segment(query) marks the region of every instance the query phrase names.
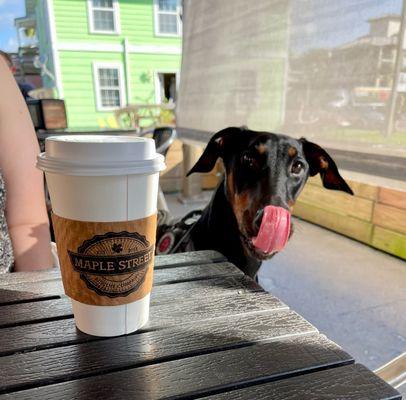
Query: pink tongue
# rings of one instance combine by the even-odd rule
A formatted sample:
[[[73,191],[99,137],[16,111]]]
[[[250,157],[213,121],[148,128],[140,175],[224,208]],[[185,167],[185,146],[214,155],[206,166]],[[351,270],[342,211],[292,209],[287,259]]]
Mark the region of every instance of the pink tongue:
[[[257,237],[253,238],[252,242],[254,246],[263,252],[268,254],[282,250],[285,246],[288,240],[290,231],[290,214],[286,209],[270,205],[264,208],[264,212],[260,228]]]

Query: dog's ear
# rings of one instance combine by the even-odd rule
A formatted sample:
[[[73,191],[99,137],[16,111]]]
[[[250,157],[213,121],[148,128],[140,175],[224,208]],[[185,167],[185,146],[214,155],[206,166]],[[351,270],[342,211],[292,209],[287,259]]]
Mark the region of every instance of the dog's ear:
[[[304,137],[299,140],[302,144],[305,157],[309,165],[309,173],[311,177],[319,173],[321,177],[324,187],[328,189],[339,190],[354,195],[352,190],[341,176],[335,163],[333,160],[325,150],[316,144],[308,141]]]
[[[199,159],[186,176],[196,172],[205,173],[210,172],[214,167],[218,158],[223,158],[224,156],[226,147],[230,145],[233,135],[235,140],[235,136],[241,133],[243,129],[235,127],[229,127],[218,132],[212,136],[203,153]]]

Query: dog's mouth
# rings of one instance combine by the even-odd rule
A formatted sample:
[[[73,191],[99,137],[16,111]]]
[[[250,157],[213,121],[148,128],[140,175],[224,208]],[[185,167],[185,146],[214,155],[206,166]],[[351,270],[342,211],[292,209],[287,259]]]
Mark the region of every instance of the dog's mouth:
[[[251,255],[258,259],[263,260],[271,257],[276,253],[280,251],[285,247],[292,232],[291,223],[290,212],[283,208],[270,205],[258,212],[254,222],[255,228],[248,234],[241,234],[243,243]]]
[[[249,237],[244,234],[241,233],[241,239],[243,244],[245,248],[252,257],[259,260],[265,260],[270,258],[276,253],[268,254],[258,249],[254,246],[252,242],[252,238]]]

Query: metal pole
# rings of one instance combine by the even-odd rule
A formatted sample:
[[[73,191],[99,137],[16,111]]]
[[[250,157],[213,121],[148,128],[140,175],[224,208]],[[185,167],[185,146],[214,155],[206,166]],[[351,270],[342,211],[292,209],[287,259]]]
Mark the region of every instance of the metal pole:
[[[128,106],[131,102],[131,72],[130,68],[129,51],[129,45],[128,38],[125,38],[123,41],[124,58],[125,70],[126,91],[127,104]]]
[[[401,17],[398,39],[396,52],[395,65],[394,76],[388,110],[387,115],[386,125],[385,136],[390,136],[393,132],[394,127],[398,89],[398,85],[400,72],[402,67],[403,59],[403,49],[405,33],[406,21],[405,12],[406,14],[406,0],[403,0],[402,12]]]

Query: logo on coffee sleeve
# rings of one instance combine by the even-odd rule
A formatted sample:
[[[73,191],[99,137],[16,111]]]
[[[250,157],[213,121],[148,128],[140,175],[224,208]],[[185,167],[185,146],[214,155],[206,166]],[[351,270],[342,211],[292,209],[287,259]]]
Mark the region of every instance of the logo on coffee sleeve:
[[[154,249],[145,237],[135,232],[130,232],[124,231],[115,233],[111,232],[101,235],[96,235],[91,239],[84,241],[82,245],[74,252],[68,250],[70,261],[75,271],[80,272],[80,278],[87,283],[88,288],[103,296],[114,297],[126,296],[135,291],[141,286],[145,279],[148,269],[153,257]]]

